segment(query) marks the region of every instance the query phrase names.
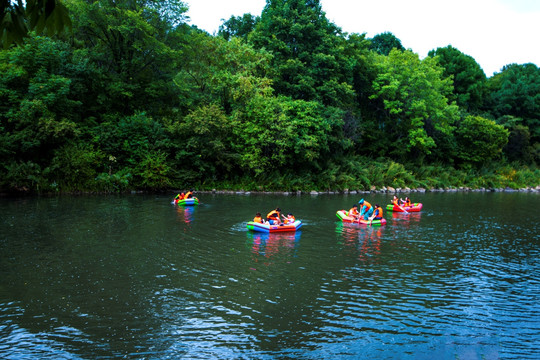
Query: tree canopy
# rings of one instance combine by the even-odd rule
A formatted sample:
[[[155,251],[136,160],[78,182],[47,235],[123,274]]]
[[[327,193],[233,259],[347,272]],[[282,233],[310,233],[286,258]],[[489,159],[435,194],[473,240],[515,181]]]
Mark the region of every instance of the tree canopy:
[[[389,55],[392,50],[395,49],[403,51],[405,49],[402,45],[401,41],[393,34],[389,32],[385,32],[380,34],[375,35],[371,40],[370,38],[370,44],[369,48],[374,51],[381,55]]]
[[[344,54],[344,40],[341,35],[341,30],[327,19],[318,0],[307,1],[301,0],[269,0],[262,13],[261,18],[250,37],[250,42],[257,48],[263,48],[273,54],[272,66],[274,71],[274,87],[278,93],[297,99],[309,101],[314,100],[330,106],[345,106],[352,98],[354,94],[348,81],[346,70],[348,62]]]
[[[27,36],[30,31],[36,31],[38,34],[44,32],[49,35],[62,31],[66,27],[71,28],[71,21],[66,8],[62,2],[58,0],[32,0],[20,1],[0,0],[0,42],[4,48],[8,48],[12,43],[22,43],[23,38]]]
[[[457,49],[450,46],[430,51],[427,56],[437,57],[439,65],[443,67],[443,76],[451,78],[453,82],[453,90],[450,96],[450,101],[454,101],[462,108],[469,112],[478,112],[482,106],[487,79],[479,64],[470,56],[464,54]]]
[[[365,34],[347,34],[327,19],[319,0],[268,0],[260,16],[246,14],[225,20],[215,36],[186,24],[187,4],[178,0],[74,0],[54,1],[44,0],[24,3],[3,2],[2,45],[0,60],[0,191],[24,192],[158,190],[189,187],[306,190],[340,188],[369,188],[373,186],[462,186],[465,176],[478,185],[477,177],[503,165],[531,167],[533,183],[540,183],[536,167],[540,157],[540,72],[536,64],[510,64],[488,79],[473,58],[450,46],[437,49],[424,59],[404,47],[392,33],[383,33],[368,39]],[[9,24],[17,10],[25,30],[17,33]],[[60,21],[68,13],[73,32],[61,32],[69,23]],[[445,181],[447,174],[457,174],[453,181]],[[48,5],[38,12],[35,4]],[[33,9],[44,18],[37,21]],[[518,180],[504,177],[514,185]]]

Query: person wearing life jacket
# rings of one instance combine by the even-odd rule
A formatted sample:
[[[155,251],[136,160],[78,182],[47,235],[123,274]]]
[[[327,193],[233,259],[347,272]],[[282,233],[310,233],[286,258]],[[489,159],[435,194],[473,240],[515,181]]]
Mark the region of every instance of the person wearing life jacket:
[[[291,224],[295,222],[295,218],[293,214],[289,212],[286,218],[283,214],[282,216],[284,220],[284,224]]]
[[[372,215],[374,210],[371,204],[363,199],[362,198],[359,202],[360,206],[361,206],[360,217],[362,217],[363,216],[366,221],[371,215]]]
[[[269,222],[274,225],[279,225],[281,222],[280,218],[281,210],[278,206],[276,209],[269,212],[266,217]]]
[[[352,208],[348,211],[348,216],[352,217],[356,220],[358,220],[359,214],[358,209],[358,205],[356,204],[354,204]]]
[[[375,220],[381,220],[383,217],[383,210],[377,203],[374,208],[373,215],[370,217],[369,218],[370,221]]]
[[[188,199],[193,197],[193,190],[190,190],[185,194],[184,199]]]
[[[264,224],[264,220],[263,220],[260,212],[257,212],[253,220],[253,222],[255,222],[259,223]]]
[[[176,195],[174,199],[175,204],[176,204],[181,200],[184,198],[184,194],[183,192],[181,193]]]
[[[407,207],[411,207],[412,205],[411,201],[409,197],[406,197],[404,201],[403,202],[403,206]]]

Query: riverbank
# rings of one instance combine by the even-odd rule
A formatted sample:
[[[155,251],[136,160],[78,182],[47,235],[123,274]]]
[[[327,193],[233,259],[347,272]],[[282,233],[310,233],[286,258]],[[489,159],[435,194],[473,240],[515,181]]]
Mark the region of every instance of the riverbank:
[[[247,174],[225,180],[217,180],[200,182],[194,181],[182,181],[172,176],[168,178],[159,187],[140,186],[133,178],[125,179],[110,175],[105,185],[99,176],[91,182],[81,181],[80,185],[60,186],[54,181],[55,187],[46,185],[0,187],[0,196],[41,194],[43,195],[72,194],[150,193],[182,192],[174,189],[194,189],[199,192],[214,193],[237,194],[256,193],[304,194],[347,193],[358,194],[377,193],[440,192],[540,192],[540,169],[535,166],[528,167],[508,164],[502,164],[476,169],[461,170],[446,166],[429,165],[407,169],[405,166],[392,162],[386,163],[374,161],[354,169],[339,169],[335,171],[326,170],[319,174],[307,173],[299,175],[269,173],[254,177]]]
[[[336,190],[320,191],[312,190],[308,192],[304,191],[255,191],[233,190],[220,190],[216,189],[208,190],[194,191],[195,193],[204,194],[235,194],[239,195],[262,194],[266,194],[299,195],[340,194],[359,194],[382,193],[388,193],[392,194],[403,193],[415,193],[438,192],[507,192],[540,193],[540,185],[535,187],[529,187],[517,189],[507,188],[481,188],[475,189],[466,187],[452,188],[432,188],[428,189],[422,188],[403,188],[383,187],[379,188],[373,187],[369,190],[355,190],[345,189],[341,191]],[[173,193],[179,193],[183,190],[174,190]]]

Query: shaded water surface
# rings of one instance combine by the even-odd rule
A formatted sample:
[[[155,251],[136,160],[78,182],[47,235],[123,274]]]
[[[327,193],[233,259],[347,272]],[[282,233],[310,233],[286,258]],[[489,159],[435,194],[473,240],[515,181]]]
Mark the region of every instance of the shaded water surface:
[[[422,213],[400,214],[385,213],[388,224],[381,228],[339,223],[336,210],[348,209],[362,197],[355,195],[286,196],[262,195],[200,195],[201,206],[180,208],[171,204],[173,195],[82,196],[78,197],[0,199],[0,359],[98,359],[121,358],[148,359],[357,359],[540,359],[540,230],[538,210],[539,194],[525,193],[411,194],[412,200],[425,204]],[[245,225],[258,211],[265,213],[277,206],[294,213],[305,224],[298,233],[262,234],[248,232]],[[384,205],[390,202],[390,195],[365,195],[366,200]]]

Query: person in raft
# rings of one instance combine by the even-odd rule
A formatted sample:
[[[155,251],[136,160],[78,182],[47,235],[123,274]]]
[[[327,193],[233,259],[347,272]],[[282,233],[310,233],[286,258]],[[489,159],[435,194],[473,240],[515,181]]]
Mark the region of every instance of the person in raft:
[[[348,211],[348,216],[353,217],[355,221],[358,220],[359,215],[358,208],[357,204],[354,204],[352,208]]]
[[[405,197],[405,200],[400,200],[402,201],[402,205],[406,207],[411,207],[412,205],[411,201],[409,197]]]
[[[295,222],[295,218],[293,214],[289,212],[286,218],[283,214],[282,216],[284,220],[283,223],[286,224],[291,224]]]
[[[181,193],[176,195],[174,199],[176,203],[177,201],[178,203],[178,201],[183,199],[184,198],[184,194],[183,192]]]
[[[262,218],[261,213],[259,212],[257,212],[253,220],[253,222],[264,224],[265,222]]]
[[[359,216],[362,217],[363,215],[364,219],[364,220],[368,220],[368,218],[372,215],[374,210],[371,204],[363,199],[362,198],[359,202],[361,209]]]
[[[376,209],[373,211],[373,215],[369,218],[370,221],[375,220],[382,220],[383,216],[383,210],[377,203],[374,208]]]
[[[271,225],[279,225],[281,222],[280,217],[281,213],[281,210],[278,206],[276,209],[269,212],[266,217],[268,221]]]
[[[399,199],[395,194],[393,197],[392,204],[399,207],[405,202],[401,199]]]
[[[193,197],[193,189],[190,190],[185,194],[184,199],[188,199]]]

